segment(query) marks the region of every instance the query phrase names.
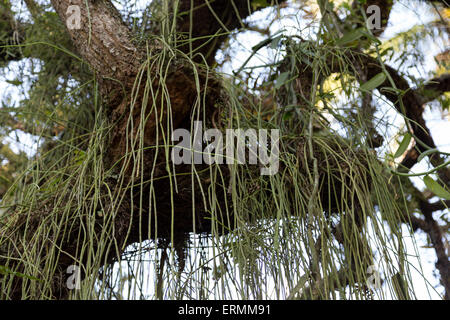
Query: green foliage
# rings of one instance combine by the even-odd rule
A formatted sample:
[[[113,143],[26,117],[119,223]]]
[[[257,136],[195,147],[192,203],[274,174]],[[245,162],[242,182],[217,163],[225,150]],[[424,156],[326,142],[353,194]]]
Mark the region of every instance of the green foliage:
[[[450,200],[450,192],[443,187],[433,179],[429,176],[424,176],[423,180],[425,184],[431,192],[440,198]]]
[[[404,154],[404,153],[407,149],[411,141],[412,137],[412,136],[409,132],[404,135],[403,139],[400,144],[397,150],[394,155],[394,158],[398,158]]]
[[[353,30],[346,33],[340,38],[336,41],[336,44],[342,46],[346,45],[347,46],[353,46],[357,44],[357,40],[361,38],[364,34],[364,29],[362,28],[358,28],[360,29]]]
[[[385,74],[384,73],[380,73],[378,74],[369,80],[365,83],[361,85],[360,89],[363,91],[371,91],[375,89],[385,82],[387,78]]]

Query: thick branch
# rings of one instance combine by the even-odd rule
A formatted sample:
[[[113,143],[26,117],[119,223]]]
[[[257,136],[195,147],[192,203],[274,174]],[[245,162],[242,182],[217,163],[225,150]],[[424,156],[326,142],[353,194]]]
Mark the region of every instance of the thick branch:
[[[379,91],[390,101],[393,103],[398,112],[404,115],[410,126],[416,138],[415,150],[410,150],[404,159],[401,164],[401,168],[407,171],[413,167],[417,162],[419,154],[431,149],[435,149],[436,145],[434,141],[423,117],[423,100],[414,89],[412,90],[406,79],[400,75],[398,71],[391,67],[385,65],[385,67],[395,84],[396,88],[404,92],[400,95],[393,91],[382,88],[391,88],[391,83],[388,79],[378,87]],[[368,79],[372,78],[383,71],[383,69],[376,59],[365,55],[360,61],[368,71]],[[436,167],[442,164],[445,160],[437,153],[433,153],[429,155],[430,162]],[[450,172],[446,167],[439,171],[439,176],[444,183],[448,184],[450,180]],[[358,63],[357,59],[354,63]]]
[[[418,90],[418,94],[422,95],[422,99],[421,103],[424,104],[433,100],[434,100],[444,93],[450,91],[450,74],[444,74],[429,81],[421,88]]]
[[[121,92],[122,89],[121,84],[126,88],[130,88],[144,56],[133,42],[129,29],[124,23],[118,11],[109,1],[89,0],[85,1],[79,0],[52,0],[51,3],[65,25],[72,41],[74,45],[84,60],[86,60],[95,71],[101,80],[110,79],[114,79],[114,81],[108,81],[108,84],[102,84],[101,88],[103,95],[108,95],[114,90]],[[78,9],[81,15],[76,14]]]
[[[388,88],[392,87],[389,77],[376,88],[392,103],[399,113],[403,114],[407,120],[416,138],[417,143],[415,147],[417,150],[418,154],[430,149],[437,148],[423,117],[423,111],[422,100],[416,91],[412,90],[408,82],[398,71],[391,67],[386,65],[383,67],[377,59],[354,50],[346,49],[345,56],[347,60],[347,64],[352,66],[347,72],[359,79],[363,73],[366,79],[370,79],[381,73],[384,73],[384,67],[394,82],[397,92]],[[313,77],[313,71],[310,66],[303,63],[296,68],[300,71],[300,75],[296,82],[297,92],[301,93],[302,98],[311,101],[307,93],[310,92],[311,80]],[[323,79],[333,73],[339,73],[343,72],[341,64],[331,55],[327,59],[327,64],[329,69],[319,76]],[[435,167],[442,164],[443,160],[437,153],[429,154],[430,160]],[[409,170],[416,162],[408,160],[401,164]],[[400,95],[397,91],[402,92]]]
[[[422,212],[425,217],[425,220],[422,220],[415,218],[413,222],[413,228],[415,222],[415,226],[420,228],[429,235],[432,244],[435,250],[437,257],[436,267],[439,271],[441,276],[441,282],[445,289],[445,299],[450,301],[450,264],[449,259],[446,252],[446,248],[443,242],[443,236],[442,229],[433,217],[432,214],[435,204],[430,204],[425,201],[421,201],[420,208]]]
[[[246,1],[240,1],[218,0],[213,1],[197,0],[181,0],[179,10],[181,19],[178,25],[178,31],[184,34],[187,39],[185,44],[180,47],[183,52],[188,53],[192,51],[195,54],[200,54],[204,56],[208,64],[211,65],[215,62],[215,54],[220,48],[225,39],[229,36],[230,32],[237,28],[244,27],[243,21],[253,13],[251,4]],[[194,61],[201,63],[204,60],[198,55],[194,57]],[[277,3],[283,3],[287,0],[278,0]],[[192,43],[190,39],[195,39]]]
[[[450,200],[446,200],[444,201],[438,201],[433,203],[429,203],[427,207],[427,209],[431,212],[439,211],[444,210],[450,208]]]

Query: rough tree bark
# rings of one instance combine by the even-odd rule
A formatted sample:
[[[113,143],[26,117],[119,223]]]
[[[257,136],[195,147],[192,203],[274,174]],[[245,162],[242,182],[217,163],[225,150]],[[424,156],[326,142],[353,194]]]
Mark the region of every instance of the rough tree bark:
[[[109,120],[117,126],[107,146],[108,154],[107,164],[111,165],[120,160],[127,151],[127,146],[137,131],[128,132],[126,128],[130,117],[136,129],[141,120],[143,88],[137,88],[138,96],[134,111],[130,114],[130,96],[141,67],[149,57],[146,48],[141,47],[134,41],[131,33],[110,1],[102,0],[50,0],[61,21],[66,24],[71,15],[70,5],[77,5],[81,11],[81,29],[68,28],[67,30],[74,47],[82,58],[90,65],[98,80],[101,94],[106,105]],[[182,0],[179,12],[186,12],[179,21],[178,30],[192,38],[198,39],[180,48],[187,54],[193,53],[195,62],[202,63],[204,56],[208,65],[213,65],[215,54],[230,31],[240,27],[243,19],[251,14],[246,1],[237,1],[233,7],[231,0],[218,0],[213,2]],[[220,80],[205,73],[202,68],[188,64],[180,58],[170,66],[169,76],[166,80],[173,118],[173,128],[190,128],[190,114],[198,96],[198,89],[193,75],[194,67],[199,74],[202,94],[206,94],[206,104],[212,107],[206,110],[205,118],[211,119],[214,113],[213,106],[217,100],[223,100]],[[382,92],[396,107],[398,111],[413,120],[410,124],[415,135],[424,144],[418,144],[408,153],[402,165],[409,169],[416,163],[419,154],[435,146],[422,115],[423,104],[449,89],[448,75],[433,80],[425,87],[427,95],[412,90],[407,82],[394,69],[386,67],[397,87],[406,92],[402,98],[391,92]],[[125,201],[115,222],[114,234],[110,236],[116,240],[120,252],[129,244],[144,240],[139,236],[151,234],[156,230],[146,230],[145,213],[144,218],[131,215],[131,201]],[[175,228],[185,232],[194,230],[207,232],[212,227],[201,218],[207,214],[202,206],[197,207],[197,220],[193,226],[190,206],[191,200],[190,181],[180,182],[180,188],[185,188],[187,192],[175,195]],[[413,224],[431,235],[437,251],[439,260],[438,265],[448,296],[450,288],[448,258],[442,248],[442,236],[432,217],[429,204],[422,204],[425,221],[413,219]],[[66,269],[79,254],[79,244],[68,238],[61,250],[52,290],[53,298],[66,298],[69,293],[65,285]],[[160,209],[168,214],[157,217],[160,225],[171,225],[170,196],[167,192],[169,181],[163,179],[158,182],[156,188]],[[364,70],[368,79],[381,72],[381,67],[376,60],[350,52],[347,57],[357,68],[351,71]],[[153,113],[146,121],[144,142],[146,147],[157,143],[156,129],[160,124]],[[299,90],[311,83],[311,70],[303,67],[304,75],[296,81]],[[392,2],[371,1],[367,4],[381,4],[384,26],[387,22]],[[7,298],[18,299],[22,297],[21,281],[17,280],[12,295]],[[155,155],[152,150],[144,154],[144,166],[152,167]],[[158,155],[160,164],[157,168],[155,177],[165,175],[165,159]],[[434,166],[442,164],[442,159],[435,154],[429,157]],[[447,184],[450,179],[449,170],[441,170],[440,175]],[[105,262],[112,262],[115,254],[105,253]],[[170,237],[170,230],[162,231],[158,228],[159,236]],[[155,53],[160,49],[158,42],[150,43]],[[330,62],[331,69],[340,70]],[[165,113],[162,106],[158,113]],[[386,82],[379,87],[391,85]],[[403,108],[398,99],[403,99]],[[4,59],[17,59],[9,56]],[[147,174],[144,180],[151,178]]]

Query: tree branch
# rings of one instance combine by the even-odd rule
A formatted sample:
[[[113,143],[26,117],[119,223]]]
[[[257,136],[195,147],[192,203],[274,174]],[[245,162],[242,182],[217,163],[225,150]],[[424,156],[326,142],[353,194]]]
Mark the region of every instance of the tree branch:
[[[441,228],[432,215],[433,211],[437,211],[437,203],[430,204],[426,201],[421,201],[419,207],[425,218],[425,220],[419,219],[411,215],[411,222],[414,230],[420,229],[427,233],[435,250],[437,258],[436,267],[439,271],[441,276],[441,283],[444,287],[445,291],[445,299],[450,301],[450,263],[446,252],[446,248],[443,242],[443,234]],[[450,201],[445,204],[450,204]]]
[[[178,31],[185,34],[187,38],[186,43],[180,47],[182,51],[189,54],[192,50],[194,54],[200,54],[205,57],[208,65],[212,65],[215,60],[215,54],[220,48],[224,41],[229,35],[231,31],[237,28],[245,27],[244,20],[253,13],[251,5],[245,1],[215,0],[216,1],[194,0],[181,0],[179,10],[181,18],[178,25]],[[193,57],[195,62],[203,63],[203,59],[198,55]],[[285,0],[277,0],[278,5],[287,1]],[[262,9],[260,6],[257,10]]]
[[[115,80],[100,84],[103,95],[108,95],[114,90],[118,92],[122,92],[121,83],[125,88],[129,88],[133,85],[134,80],[144,56],[141,50],[133,43],[129,28],[125,25],[120,14],[109,0],[100,1],[94,0],[51,0],[52,5],[60,17],[61,21],[65,24],[70,37],[74,45],[84,60],[86,60],[97,74],[100,80],[111,79]],[[77,15],[75,10],[79,10],[80,15]],[[80,21],[76,21],[79,17]]]
[[[408,151],[399,168],[407,173],[416,163],[420,154],[430,149],[436,149],[436,145],[434,141],[423,117],[423,100],[415,90],[411,89],[406,79],[401,76],[399,72],[390,66],[385,65],[386,69],[392,78],[397,88],[403,92],[401,95],[390,90],[386,90],[382,88],[390,88],[391,84],[388,79],[378,87],[380,93],[384,95],[387,99],[393,103],[398,112],[404,115],[406,121],[408,121],[415,137],[416,143],[413,150]],[[364,66],[368,71],[368,77],[369,79],[384,71],[377,60],[369,56],[365,56],[361,59]],[[437,153],[433,153],[428,156],[433,166],[437,167],[443,163],[444,159]],[[447,185],[450,181],[450,172],[447,167],[438,171],[440,179]]]
[[[425,104],[426,103],[434,100],[444,93],[450,91],[450,74],[444,74],[429,81],[421,88],[416,90],[417,94],[418,94],[422,97],[421,104]]]

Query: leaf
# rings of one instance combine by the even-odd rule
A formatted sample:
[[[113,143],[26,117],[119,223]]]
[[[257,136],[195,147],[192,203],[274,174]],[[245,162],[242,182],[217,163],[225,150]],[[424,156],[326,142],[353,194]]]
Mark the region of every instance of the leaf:
[[[19,272],[15,272],[11,270],[5,266],[1,266],[0,264],[0,274],[7,275],[13,275],[22,278],[26,278],[30,280],[33,280],[41,282],[42,280],[32,276],[29,276]]]
[[[360,86],[360,90],[365,91],[370,91],[378,87],[384,83],[386,79],[386,75],[383,73],[379,73],[368,81],[362,85]]]
[[[450,200],[450,193],[446,190],[437,182],[434,179],[427,175],[423,179],[424,182],[428,189],[433,193],[440,198],[447,199],[445,200]]]
[[[371,40],[376,43],[380,45],[383,43],[378,39],[378,38],[367,32],[363,31],[362,30],[362,34],[365,36],[370,40]]]
[[[271,49],[276,49],[278,47],[281,40],[283,36],[281,35],[278,36],[272,39],[270,46]]]
[[[390,92],[401,96],[405,94],[406,91],[396,88],[388,87],[384,87],[380,89],[379,88],[380,92]]]
[[[269,39],[265,39],[259,42],[259,43],[252,47],[252,51],[255,52],[259,51],[260,49],[269,44],[273,41],[272,38],[267,38]]]
[[[363,30],[362,28],[358,28],[358,29],[345,33],[341,38],[336,41],[336,44],[341,46],[349,43],[359,39],[360,38],[364,35]]]
[[[283,115],[283,120],[286,120],[284,121],[291,119],[293,115],[293,112],[291,111],[287,112]]]
[[[270,44],[270,48],[272,49],[276,49],[278,46],[283,36],[282,31],[278,31],[280,32],[277,32],[268,38],[261,41],[259,43],[252,47],[252,51],[255,52],[259,51],[262,48]]]
[[[275,89],[278,89],[285,84],[288,79],[290,75],[290,73],[288,72],[283,72],[277,77],[275,85]]]
[[[420,154],[417,160],[417,164],[418,163],[424,158],[429,155],[434,153],[439,152],[438,149],[434,148],[435,149],[430,149]]]
[[[17,86],[22,85],[23,82],[17,79],[15,80],[6,80],[7,83]]]
[[[394,158],[397,158],[401,156],[406,150],[410,143],[412,136],[409,132],[407,133],[406,133],[397,150],[394,155]]]

